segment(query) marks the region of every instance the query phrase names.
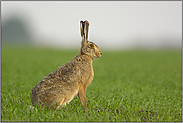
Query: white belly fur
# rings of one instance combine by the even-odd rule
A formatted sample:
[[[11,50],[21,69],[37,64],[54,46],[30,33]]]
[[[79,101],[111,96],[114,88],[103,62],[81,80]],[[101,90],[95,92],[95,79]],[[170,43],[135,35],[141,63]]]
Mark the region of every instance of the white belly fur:
[[[78,89],[72,94],[71,98],[67,101],[67,104],[69,104],[69,102],[78,94],[78,90],[80,89]]]

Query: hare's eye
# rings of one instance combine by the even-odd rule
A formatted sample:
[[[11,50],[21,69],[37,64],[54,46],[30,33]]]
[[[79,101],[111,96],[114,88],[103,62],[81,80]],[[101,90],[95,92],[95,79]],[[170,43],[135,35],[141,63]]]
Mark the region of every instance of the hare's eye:
[[[90,44],[90,47],[93,48],[95,46],[92,44]]]

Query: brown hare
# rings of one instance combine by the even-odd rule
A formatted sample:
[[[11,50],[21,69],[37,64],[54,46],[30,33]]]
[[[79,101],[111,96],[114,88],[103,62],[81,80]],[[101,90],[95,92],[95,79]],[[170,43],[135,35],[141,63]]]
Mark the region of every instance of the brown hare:
[[[36,106],[46,106],[47,108],[51,107],[54,110],[60,107],[60,104],[62,107],[67,105],[65,104],[68,103],[74,98],[74,96],[78,95],[80,101],[83,106],[83,107],[87,108],[86,89],[93,79],[94,75],[92,64],[92,62],[95,58],[99,58],[102,54],[102,52],[97,45],[92,42],[88,41],[88,36],[89,22],[87,21],[80,21],[80,27],[82,40],[81,47],[79,54],[73,58],[73,59],[62,66],[57,68],[57,70],[49,74],[45,77],[34,87],[33,86],[31,100],[33,105]]]

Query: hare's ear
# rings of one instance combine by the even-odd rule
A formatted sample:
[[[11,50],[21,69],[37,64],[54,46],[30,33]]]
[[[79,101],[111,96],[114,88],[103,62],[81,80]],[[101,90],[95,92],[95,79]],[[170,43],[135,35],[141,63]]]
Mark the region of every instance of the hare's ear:
[[[89,22],[86,20],[84,24],[84,39],[87,40],[88,38],[88,32],[89,26]]]
[[[80,21],[80,28],[82,40],[84,40],[84,22],[82,21]]]

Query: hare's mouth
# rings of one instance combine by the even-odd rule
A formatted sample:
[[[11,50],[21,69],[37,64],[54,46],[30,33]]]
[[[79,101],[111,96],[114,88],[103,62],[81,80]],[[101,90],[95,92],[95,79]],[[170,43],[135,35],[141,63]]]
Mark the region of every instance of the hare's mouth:
[[[103,53],[99,53],[99,54],[94,57],[96,58],[100,58],[102,54]]]
[[[102,53],[101,51],[99,54],[99,57],[97,58],[101,57]]]

